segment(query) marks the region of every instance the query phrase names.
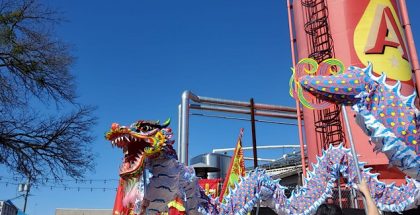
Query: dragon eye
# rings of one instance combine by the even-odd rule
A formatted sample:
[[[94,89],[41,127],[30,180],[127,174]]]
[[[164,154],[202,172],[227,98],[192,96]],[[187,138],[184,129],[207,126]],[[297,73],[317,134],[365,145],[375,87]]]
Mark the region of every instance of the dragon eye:
[[[153,130],[153,127],[148,125],[144,125],[140,127],[140,131],[145,132],[147,132]]]

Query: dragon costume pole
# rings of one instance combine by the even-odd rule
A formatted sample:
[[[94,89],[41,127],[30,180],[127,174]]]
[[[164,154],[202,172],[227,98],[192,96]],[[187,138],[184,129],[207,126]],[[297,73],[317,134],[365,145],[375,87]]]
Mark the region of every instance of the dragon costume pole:
[[[351,148],[351,152],[354,158],[354,164],[356,169],[356,173],[358,178],[359,183],[361,183],[362,179],[360,172],[359,163],[353,140],[351,128],[349,122],[347,113],[345,105],[341,105],[343,117],[345,122],[346,129],[348,134],[348,138],[350,143]],[[364,209],[366,214],[368,214],[368,212],[366,206],[367,205],[364,196],[361,198],[363,199]],[[357,203],[357,198],[356,200],[356,205]]]

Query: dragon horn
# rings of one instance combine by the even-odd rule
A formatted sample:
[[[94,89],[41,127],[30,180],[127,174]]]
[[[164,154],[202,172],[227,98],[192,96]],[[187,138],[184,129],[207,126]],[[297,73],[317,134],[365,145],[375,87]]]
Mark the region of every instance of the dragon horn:
[[[162,127],[164,127],[165,129],[165,127],[169,126],[171,120],[170,119],[169,117],[162,125]]]

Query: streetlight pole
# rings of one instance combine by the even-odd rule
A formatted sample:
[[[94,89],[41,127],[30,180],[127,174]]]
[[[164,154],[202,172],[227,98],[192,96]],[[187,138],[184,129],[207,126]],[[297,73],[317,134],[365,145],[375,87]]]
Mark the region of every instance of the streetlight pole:
[[[25,192],[24,195],[24,201],[23,212],[26,212],[27,203],[30,189],[30,178],[29,176],[26,183],[23,187],[23,191]]]

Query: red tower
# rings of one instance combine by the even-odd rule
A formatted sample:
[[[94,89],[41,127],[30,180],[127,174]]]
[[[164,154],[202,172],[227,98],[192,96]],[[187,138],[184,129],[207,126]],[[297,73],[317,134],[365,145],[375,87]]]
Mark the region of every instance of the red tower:
[[[329,58],[336,58],[342,61],[346,67],[352,65],[365,68],[370,61],[373,65],[374,73],[379,74],[384,71],[388,77],[387,82],[394,83],[398,80],[402,83],[402,94],[411,94],[414,89],[413,79],[406,39],[401,23],[396,0],[295,0],[288,10],[293,11],[294,36],[295,46],[298,59],[310,57],[319,62]],[[354,140],[357,153],[361,155],[360,160],[366,162],[377,172],[381,174],[380,178],[385,181],[389,180],[399,183],[404,182],[404,174],[395,168],[388,168],[388,161],[384,154],[373,152],[373,145],[369,144],[368,138],[356,124],[351,116],[350,123],[352,130],[352,134],[345,133],[344,124],[340,112],[340,107],[336,106],[325,110],[315,110],[303,109],[303,116],[305,123],[305,131],[308,159],[312,163],[316,162],[316,155],[320,155],[322,149],[327,148],[330,144],[335,145],[342,143],[349,148],[347,137],[351,134]],[[348,113],[352,113],[349,108]]]

